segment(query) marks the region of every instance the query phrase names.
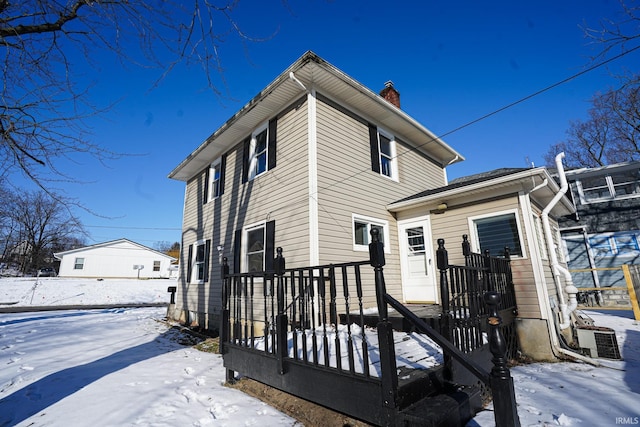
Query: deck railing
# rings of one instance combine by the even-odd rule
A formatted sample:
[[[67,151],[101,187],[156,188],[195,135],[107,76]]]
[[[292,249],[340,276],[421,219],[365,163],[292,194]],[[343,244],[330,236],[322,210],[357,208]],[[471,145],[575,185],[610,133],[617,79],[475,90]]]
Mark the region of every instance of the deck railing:
[[[259,273],[230,274],[227,259],[223,261],[222,276],[223,282],[222,291],[223,309],[220,342],[229,381],[234,381],[234,370],[253,372],[264,381],[337,410],[354,409],[339,396],[357,396],[366,392],[379,395],[359,396],[360,417],[367,417],[366,411],[374,411],[377,421],[385,425],[393,425],[399,411],[408,404],[399,394],[399,380],[393,331],[389,318],[388,305],[392,307],[412,324],[417,332],[424,334],[440,346],[446,363],[456,361],[492,390],[496,407],[496,425],[501,426],[519,426],[511,377],[507,367],[506,342],[501,332],[500,308],[504,303],[497,284],[493,282],[491,290],[479,285],[472,278],[487,274],[471,267],[458,268],[448,265],[444,241],[439,241],[438,264],[440,269],[443,310],[441,330],[437,330],[416,316],[387,293],[383,270],[385,265],[383,244],[379,240],[378,229],[373,229],[369,249],[369,260],[357,262],[290,269],[286,269],[282,249],[278,248],[273,270]],[[314,385],[293,383],[282,380],[290,373],[296,375],[304,368],[303,378],[307,381],[313,376],[317,388],[329,376],[336,381],[324,387],[334,387],[331,394],[310,390]],[[375,289],[378,321],[375,331],[365,328],[365,318],[369,313],[364,304],[366,293],[371,293],[373,284]],[[493,366],[490,372],[466,354],[488,342],[493,359]],[[236,350],[261,357],[243,360]],[[470,312],[476,314],[474,324],[467,324]],[[460,280],[449,282],[454,276],[464,278]],[[276,373],[264,372],[275,367]],[[454,296],[451,304],[449,294]],[[342,390],[351,387],[354,391]]]

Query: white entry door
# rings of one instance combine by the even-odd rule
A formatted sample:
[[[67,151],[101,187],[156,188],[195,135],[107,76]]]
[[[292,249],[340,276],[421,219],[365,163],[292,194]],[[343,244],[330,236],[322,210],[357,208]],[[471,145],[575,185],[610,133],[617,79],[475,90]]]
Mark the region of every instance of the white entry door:
[[[402,221],[398,223],[399,231],[400,251],[402,274],[402,283],[405,302],[416,303],[438,303],[438,295],[435,277],[435,268],[431,243],[430,222],[428,217],[407,221]]]

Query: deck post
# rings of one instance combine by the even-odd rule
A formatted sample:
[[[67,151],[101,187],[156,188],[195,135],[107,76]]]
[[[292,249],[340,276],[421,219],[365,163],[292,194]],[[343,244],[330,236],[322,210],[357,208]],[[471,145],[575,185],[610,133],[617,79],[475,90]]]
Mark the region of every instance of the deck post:
[[[386,287],[383,272],[383,268],[385,264],[384,249],[384,244],[380,240],[379,231],[376,227],[370,231],[371,237],[371,243],[369,244],[370,264],[374,268],[375,276],[376,297],[379,321],[377,325],[378,343],[380,358],[381,379],[382,387],[382,398],[386,419],[382,424],[387,425],[393,424],[396,416],[397,405],[398,382],[393,331],[392,326],[388,319],[388,311],[386,299]]]
[[[490,375],[491,388],[493,397],[494,413],[496,427],[520,427],[520,421],[518,415],[513,381],[507,363],[507,356],[506,358],[507,346],[506,341],[500,329],[502,323],[502,319],[498,312],[498,306],[500,303],[501,297],[498,292],[492,291],[484,294],[484,299],[489,308],[489,316],[487,320],[489,327],[489,344],[490,350],[493,356],[492,361],[493,365]]]
[[[445,240],[441,238],[437,240],[438,247],[436,253],[437,267],[440,273],[440,295],[442,310],[440,326],[440,334],[450,342],[453,342],[452,326],[452,315],[450,305],[450,297],[448,275],[447,275],[449,266],[448,259],[448,252],[445,247]],[[452,357],[445,352],[444,357],[445,374],[449,377],[452,375]]]
[[[277,339],[276,348],[276,352],[278,363],[279,374],[285,374],[285,360],[288,356],[288,319],[285,310],[285,295],[286,295],[284,283],[285,265],[285,260],[282,254],[283,249],[279,246],[276,250],[277,254],[274,260],[275,280],[277,280],[277,287],[276,292],[277,298],[276,335]]]
[[[229,302],[230,290],[229,266],[227,257],[224,257],[222,261],[221,272],[221,280],[222,284],[221,288],[222,294],[222,310],[219,341],[219,350],[221,354],[225,355],[225,346],[230,337],[230,313]],[[233,370],[226,370],[226,382],[231,383],[235,382],[235,374]]]
[[[379,321],[388,321],[388,312],[387,305],[385,300],[386,290],[383,273],[383,268],[386,263],[384,253],[384,244],[379,239],[379,235],[380,231],[376,228],[374,228],[370,231],[371,237],[371,242],[369,245],[370,265],[374,268],[375,275],[376,297],[378,311]]]

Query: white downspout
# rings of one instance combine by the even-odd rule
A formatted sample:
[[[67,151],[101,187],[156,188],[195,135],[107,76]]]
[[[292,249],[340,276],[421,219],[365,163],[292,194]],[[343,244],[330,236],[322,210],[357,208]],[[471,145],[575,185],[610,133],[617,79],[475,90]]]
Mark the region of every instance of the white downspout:
[[[573,284],[570,272],[565,268],[559,264],[556,253],[556,249],[553,241],[553,237],[549,220],[549,214],[552,209],[567,192],[568,185],[562,162],[566,153],[562,152],[555,157],[555,161],[561,186],[558,192],[542,212],[541,217],[549,254],[553,271],[554,281],[557,291],[560,309],[562,317],[562,322],[558,325],[562,331],[570,326],[570,314],[576,309],[577,305],[576,295],[578,290]],[[564,291],[566,291],[569,297],[569,305],[567,306],[564,296]],[[564,276],[565,286],[563,291],[560,275]]]

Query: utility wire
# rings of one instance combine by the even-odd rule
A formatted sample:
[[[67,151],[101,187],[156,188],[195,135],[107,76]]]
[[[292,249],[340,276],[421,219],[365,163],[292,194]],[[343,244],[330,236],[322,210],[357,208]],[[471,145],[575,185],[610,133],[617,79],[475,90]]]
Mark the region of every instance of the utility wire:
[[[491,112],[470,121],[451,130],[437,136],[421,144],[410,148],[406,151],[393,157],[397,158],[401,156],[417,150],[441,138],[452,134],[477,123],[502,112],[546,92],[594,70],[606,65],[640,49],[640,45],[612,57],[606,60],[585,69],[564,79],[508,104]],[[333,187],[342,184],[359,175],[371,171],[368,167],[367,169],[359,171],[317,190],[314,196]],[[271,211],[268,215],[274,212],[298,203],[298,201],[294,201]],[[305,199],[310,196],[304,196],[299,199]]]
[[[640,45],[635,47],[610,58],[604,61],[587,68],[571,76],[535,92],[509,104],[464,124],[437,137],[440,138],[451,134],[474,124],[515,106],[539,95],[594,70],[608,64],[637,50],[640,49]],[[419,148],[433,141],[429,141],[417,147]]]

